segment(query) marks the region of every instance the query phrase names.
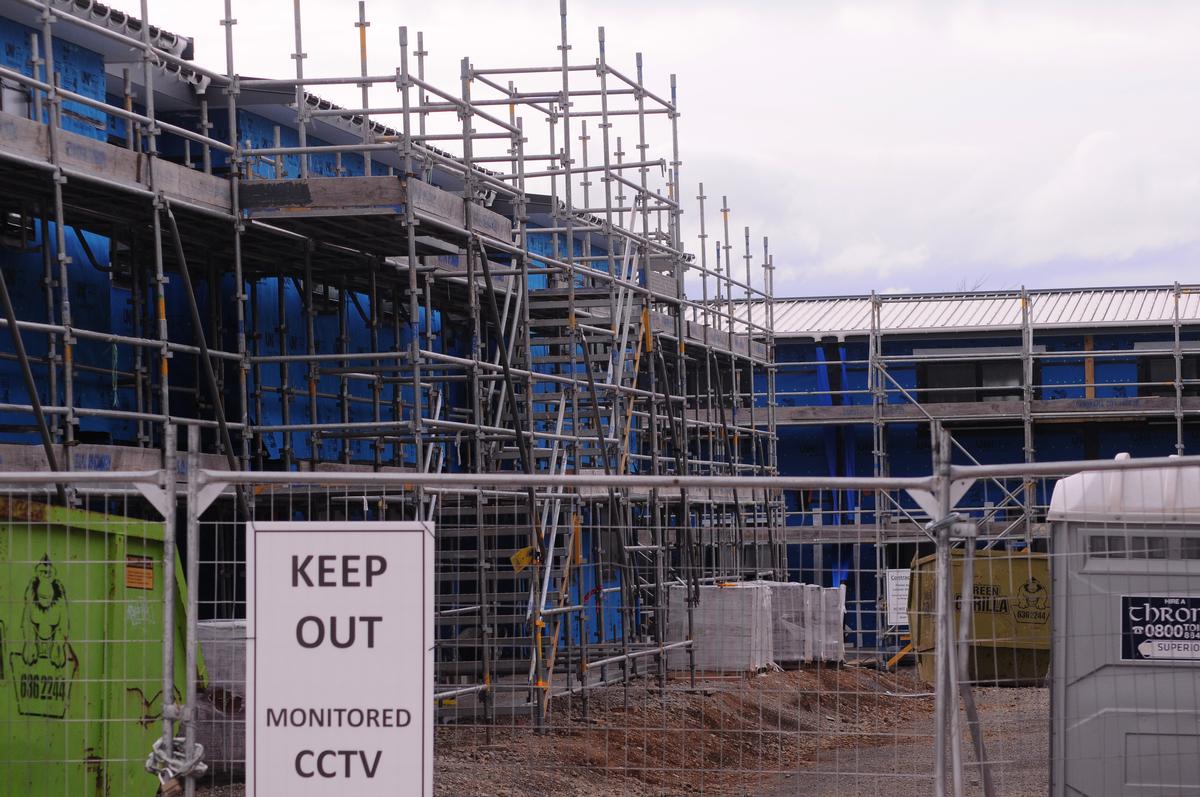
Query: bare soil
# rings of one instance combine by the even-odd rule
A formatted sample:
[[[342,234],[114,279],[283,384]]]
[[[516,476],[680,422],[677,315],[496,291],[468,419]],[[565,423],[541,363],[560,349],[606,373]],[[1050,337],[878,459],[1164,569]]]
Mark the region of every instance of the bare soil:
[[[894,797],[920,797],[933,793],[934,745],[928,736],[932,714],[923,717],[921,726],[897,729],[895,739],[879,744],[865,744],[856,748],[851,756],[813,761],[779,778],[774,787],[758,792],[764,797],[873,797],[884,794]],[[975,698],[983,731],[985,751],[997,797],[1023,797],[1049,793],[1049,713],[1048,690],[1044,688],[976,688]],[[968,728],[964,728],[962,743],[965,794],[973,797],[984,794],[981,776]]]
[[[884,673],[856,667],[820,667],[742,677],[727,676],[701,679],[693,690],[686,679],[671,680],[661,689],[653,680],[591,690],[586,706],[578,695],[553,700],[545,731],[538,733],[527,716],[499,718],[494,725],[460,723],[436,729],[435,793],[441,797],[535,797],[606,797],[620,795],[783,795],[925,794],[932,793],[932,700],[927,687],[907,673]],[[977,694],[1000,795],[1045,792],[1045,689],[988,689]],[[205,797],[242,797],[241,784],[210,785],[197,791]],[[975,760],[967,737],[963,749],[967,764]],[[978,783],[978,769],[967,767],[968,781]]]

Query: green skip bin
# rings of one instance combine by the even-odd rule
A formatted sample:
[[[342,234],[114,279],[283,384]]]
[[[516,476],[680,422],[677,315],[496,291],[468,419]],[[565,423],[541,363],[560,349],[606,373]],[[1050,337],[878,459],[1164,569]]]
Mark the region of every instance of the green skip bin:
[[[11,497],[0,497],[0,781],[6,794],[102,797],[154,795],[160,782],[143,768],[154,741],[161,737],[164,586],[162,523],[59,507]],[[176,563],[175,698],[178,702],[184,686],[184,616],[183,579]]]
[[[968,674],[971,681],[979,686],[1012,686],[1041,685],[1045,680],[1050,660],[1050,621],[1051,603],[1049,561],[1046,554],[1028,552],[976,551],[972,570],[972,628],[968,648]],[[909,615],[914,650],[917,656],[919,677],[931,683],[935,680],[936,612],[936,557],[936,553],[913,562],[909,598]],[[953,627],[957,633],[962,602],[962,550],[954,550],[951,559],[950,577],[953,585]]]

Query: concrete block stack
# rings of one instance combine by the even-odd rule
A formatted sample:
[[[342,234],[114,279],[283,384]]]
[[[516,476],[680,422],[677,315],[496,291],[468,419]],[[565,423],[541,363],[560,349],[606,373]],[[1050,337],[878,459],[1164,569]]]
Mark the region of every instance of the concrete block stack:
[[[814,662],[842,662],[845,658],[843,626],[845,611],[844,587],[828,588],[791,582],[754,581],[700,586],[699,604],[693,609],[695,663],[697,670],[709,672],[744,672],[761,670],[772,665],[791,666]],[[687,639],[686,587],[674,584],[669,591],[668,643]],[[688,670],[689,662],[687,649],[676,649],[668,654],[668,667],[675,670]]]
[[[701,585],[699,604],[693,609],[695,666],[698,670],[708,672],[738,672],[757,671],[768,667],[773,663],[772,590],[765,582],[739,582],[728,585]],[[670,617],[668,625],[668,641],[687,639],[686,588],[682,585],[672,585],[669,594]],[[668,665],[671,669],[686,670],[689,666],[688,650],[681,648],[668,653]]]

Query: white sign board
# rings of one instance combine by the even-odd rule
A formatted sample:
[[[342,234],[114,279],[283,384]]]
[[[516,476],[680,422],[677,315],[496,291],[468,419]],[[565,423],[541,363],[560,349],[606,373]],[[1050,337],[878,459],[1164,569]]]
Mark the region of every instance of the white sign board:
[[[898,626],[907,627],[909,623],[907,610],[911,575],[910,569],[887,569],[886,577],[887,622],[889,626]]]
[[[247,524],[247,755],[246,794],[250,797],[325,795],[432,795],[433,705],[433,525],[415,522],[265,522]]]

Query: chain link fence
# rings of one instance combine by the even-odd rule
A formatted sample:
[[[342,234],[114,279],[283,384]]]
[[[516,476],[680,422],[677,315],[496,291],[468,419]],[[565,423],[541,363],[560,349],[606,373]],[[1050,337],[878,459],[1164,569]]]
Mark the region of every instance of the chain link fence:
[[[879,479],[763,479],[383,473],[246,473],[202,471],[196,446],[160,471],[140,473],[0,473],[0,771],[8,793],[61,795],[185,793],[215,795],[247,794],[247,523],[296,522],[422,521],[432,524],[434,793],[525,795],[1189,794],[1200,780],[1200,465],[1193,459],[1002,466],[955,466],[943,437],[932,476]],[[815,490],[872,492],[904,507],[909,523],[888,527],[854,560],[814,554],[827,529],[774,522]],[[1050,501],[1029,523],[1000,533],[979,508],[954,506],[974,479],[1033,480],[1061,476]],[[313,788],[355,787],[333,757]],[[421,577],[417,562],[395,566],[405,579]],[[314,697],[332,684],[311,683]]]

